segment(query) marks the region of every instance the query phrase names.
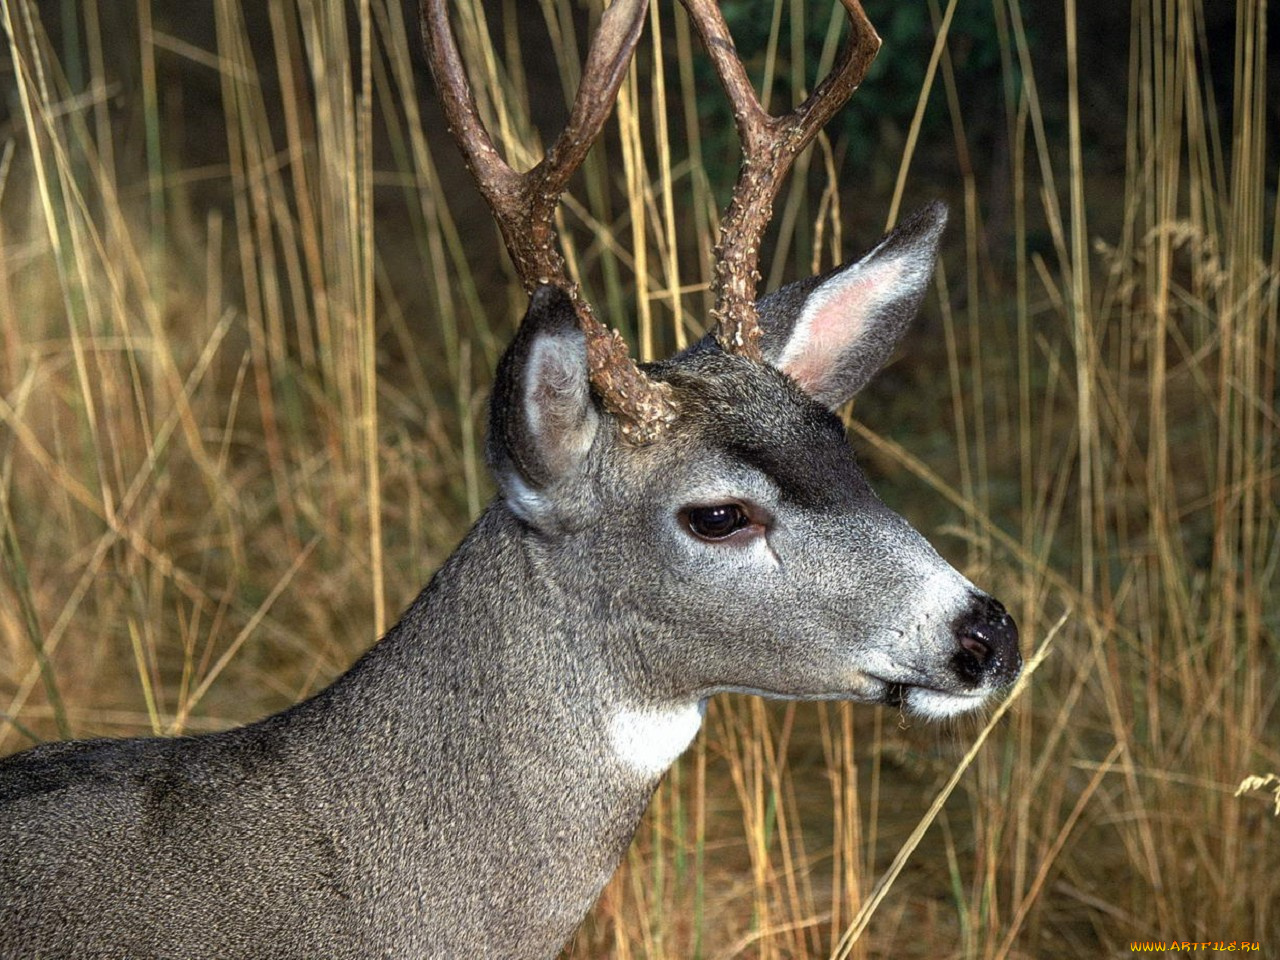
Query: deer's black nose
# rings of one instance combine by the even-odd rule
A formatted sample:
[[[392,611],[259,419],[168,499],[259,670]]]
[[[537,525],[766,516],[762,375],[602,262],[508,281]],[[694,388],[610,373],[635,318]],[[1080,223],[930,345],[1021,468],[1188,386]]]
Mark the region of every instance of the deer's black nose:
[[[999,602],[984,594],[974,595],[968,609],[955,621],[954,632],[958,647],[952,658],[953,667],[962,680],[972,684],[988,682],[1003,686],[1013,682],[1020,670],[1022,661],[1019,649],[1017,628],[1013,619]]]

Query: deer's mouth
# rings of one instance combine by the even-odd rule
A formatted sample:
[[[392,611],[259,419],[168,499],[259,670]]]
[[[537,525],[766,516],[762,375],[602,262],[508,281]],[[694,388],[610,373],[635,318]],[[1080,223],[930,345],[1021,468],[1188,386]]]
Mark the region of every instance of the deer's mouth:
[[[896,707],[907,712],[930,719],[943,719],[971,711],[981,706],[990,697],[990,691],[959,692],[922,684],[886,682],[883,703],[888,706]]]

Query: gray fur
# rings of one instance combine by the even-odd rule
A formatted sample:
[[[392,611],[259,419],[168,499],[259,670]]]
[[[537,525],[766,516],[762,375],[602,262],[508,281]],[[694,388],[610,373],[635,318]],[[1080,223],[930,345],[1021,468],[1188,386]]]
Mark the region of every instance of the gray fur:
[[[925,714],[948,715],[976,705],[1017,675],[1017,635],[1003,610],[966,582],[870,490],[834,417],[783,372],[700,346],[648,370],[671,384],[680,419],[663,441],[641,449],[621,441],[614,421],[589,399],[582,342],[562,292],[539,290],[495,382],[488,454],[503,491],[395,627],[332,686],[306,702],[250,726],[205,737],[50,743],[0,762],[0,958],[25,958],[534,958],[555,956],[612,875],[670,758],[643,738],[668,737],[673,756],[693,733],[704,700],[722,690],[748,690],[772,696],[898,703]],[[688,532],[682,510],[725,502],[749,503],[768,531],[729,543],[705,543]],[[766,324],[786,324],[785,305],[822,285],[806,284],[762,301]],[[901,327],[895,312],[873,339],[894,339]],[[866,366],[865,357],[841,357],[832,362]]]

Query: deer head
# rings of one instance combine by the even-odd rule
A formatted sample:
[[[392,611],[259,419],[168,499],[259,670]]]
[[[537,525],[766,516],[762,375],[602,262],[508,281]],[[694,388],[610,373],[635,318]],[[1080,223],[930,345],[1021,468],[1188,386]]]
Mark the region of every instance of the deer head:
[[[642,367],[631,360],[619,335],[601,325],[566,272],[551,229],[557,197],[604,123],[642,26],[648,0],[617,0],[603,13],[566,129],[532,170],[518,175],[497,154],[478,117],[442,0],[422,0],[428,54],[452,129],[500,226],[532,304],[499,369],[493,395],[488,453],[507,507],[535,533],[547,570],[590,581],[600,618],[629,619],[647,642],[631,683],[652,703],[694,702],[722,689],[791,697],[841,697],[901,703],[923,714],[944,716],[970,708],[1016,676],[1020,666],[1015,627],[1000,605],[970,584],[871,492],[834,413],[886,362],[918,307],[932,273],[947,211],[938,203],[916,212],[861,260],[755,300],[760,241],[782,180],[795,157],[859,84],[880,43],[857,0],[842,0],[852,29],[831,74],[793,112],[771,117],[758,103],[717,6],[707,0],[682,0],[733,104],[744,157],[716,250],[712,330],[705,339],[672,359]]]

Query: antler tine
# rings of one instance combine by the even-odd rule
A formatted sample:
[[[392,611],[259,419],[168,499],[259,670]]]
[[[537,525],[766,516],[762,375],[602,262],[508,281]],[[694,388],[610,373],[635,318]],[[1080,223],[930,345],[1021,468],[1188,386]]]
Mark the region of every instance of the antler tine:
[[[447,0],[421,0],[420,15],[425,49],[452,135],[495,218],[522,284],[530,294],[539,284],[555,284],[570,294],[586,339],[591,381],[606,408],[621,420],[623,434],[637,444],[652,442],[675,417],[668,387],[645,376],[634,362],[621,335],[600,323],[575,283],[569,279],[556,239],[553,219],[561,194],[600,134],[614,104],[644,24],[649,0],[615,0],[602,14],[567,123],[543,158],[525,174],[518,173],[501,158],[481,120],[449,19]]]
[[[603,13],[596,34],[591,43],[580,83],[567,124],[537,169],[545,186],[558,194],[562,192],[573,173],[581,166],[590,147],[598,137],[615,103],[635,48],[643,29],[648,0],[615,0]]]
[[[723,15],[714,0],[682,0],[733,106],[744,159],[723,223],[715,253],[714,302],[712,313],[717,339],[724,350],[760,361],[759,329],[755,303],[760,245],[777,193],[796,156],[860,85],[879,48],[880,39],[857,0],[842,0],[852,28],[832,69],[807,99],[786,115],[772,116],[761,106],[737,52]]]

